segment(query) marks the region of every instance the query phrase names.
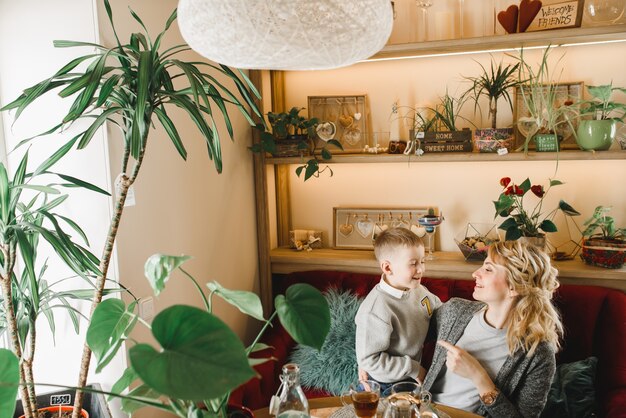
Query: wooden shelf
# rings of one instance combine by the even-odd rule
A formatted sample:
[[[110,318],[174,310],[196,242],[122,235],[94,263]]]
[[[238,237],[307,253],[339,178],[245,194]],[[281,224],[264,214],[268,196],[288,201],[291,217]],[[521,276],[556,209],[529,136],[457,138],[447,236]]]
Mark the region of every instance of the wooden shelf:
[[[570,151],[550,152],[530,152],[526,155],[522,152],[515,152],[500,156],[496,153],[428,153],[418,157],[393,154],[334,154],[331,160],[324,160],[323,163],[402,163],[437,162],[470,162],[509,161],[543,161],[564,160],[615,160],[626,159],[626,150],[606,151],[589,151],[574,150]],[[303,164],[308,158],[306,157],[291,157],[287,158],[265,158],[265,164]]]
[[[564,45],[626,40],[626,24],[608,26],[581,28],[571,28],[554,30],[471,38],[388,45],[375,55],[368,59],[368,61],[412,57],[448,54],[467,52],[502,50],[510,50],[522,47],[529,47],[553,45]]]
[[[378,274],[380,270],[372,251],[352,250],[317,249],[310,252],[300,252],[287,248],[277,248],[270,251],[271,269],[272,273],[283,274],[300,271],[323,270],[346,271],[363,273]],[[626,292],[626,268],[614,270],[590,266],[583,263],[580,259],[554,262],[555,267],[559,270],[559,277],[562,283],[594,285],[615,288]],[[471,274],[480,266],[480,262],[467,262],[460,252],[435,252],[436,260],[426,262],[426,276],[434,278],[444,278],[472,280]]]

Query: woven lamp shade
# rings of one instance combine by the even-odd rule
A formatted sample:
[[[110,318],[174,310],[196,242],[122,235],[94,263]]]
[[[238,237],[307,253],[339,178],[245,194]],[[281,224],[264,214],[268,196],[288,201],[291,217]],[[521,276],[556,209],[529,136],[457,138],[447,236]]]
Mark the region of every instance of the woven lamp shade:
[[[393,21],[391,2],[387,0],[179,0],[178,18],[182,35],[191,48],[210,60],[233,67],[245,69],[309,70],[329,69],[347,66],[372,56],[384,46],[391,32]]]

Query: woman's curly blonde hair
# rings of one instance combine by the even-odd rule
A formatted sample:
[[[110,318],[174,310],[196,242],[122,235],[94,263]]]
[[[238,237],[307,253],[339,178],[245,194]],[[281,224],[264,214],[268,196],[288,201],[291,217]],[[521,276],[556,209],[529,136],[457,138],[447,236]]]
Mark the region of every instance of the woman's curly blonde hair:
[[[553,293],[560,286],[557,278],[558,270],[551,265],[550,257],[542,250],[535,246],[522,243],[518,241],[512,241],[500,242],[490,246],[489,255],[492,260],[505,268],[507,281],[511,289],[517,292],[516,300],[508,317],[507,342],[511,354],[520,349],[526,351],[528,356],[532,355],[539,344],[543,341],[549,342],[556,351],[560,346],[560,338],[563,334],[563,327],[559,313],[552,303]]]

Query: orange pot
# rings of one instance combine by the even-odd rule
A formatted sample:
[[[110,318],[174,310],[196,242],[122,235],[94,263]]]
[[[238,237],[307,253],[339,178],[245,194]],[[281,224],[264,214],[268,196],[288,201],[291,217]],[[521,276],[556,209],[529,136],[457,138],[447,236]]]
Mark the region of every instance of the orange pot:
[[[59,409],[60,408],[62,412],[71,412],[75,409],[74,408],[73,406],[52,406],[48,407],[40,408],[37,410],[40,412],[51,412],[52,414],[57,413],[58,413]],[[84,418],[89,418],[89,414],[84,408],[81,412],[81,416]],[[24,415],[23,415],[18,418],[23,418],[26,416]]]

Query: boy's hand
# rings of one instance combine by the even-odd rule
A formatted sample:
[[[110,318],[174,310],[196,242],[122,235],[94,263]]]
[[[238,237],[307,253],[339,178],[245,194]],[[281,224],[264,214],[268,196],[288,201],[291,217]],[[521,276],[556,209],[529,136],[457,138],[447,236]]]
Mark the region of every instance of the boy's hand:
[[[420,365],[420,369],[418,375],[416,379],[419,384],[422,385],[425,378],[427,372],[425,368]]]
[[[359,367],[358,370],[358,379],[361,380],[368,380],[369,378],[369,377],[366,371],[363,369]]]

